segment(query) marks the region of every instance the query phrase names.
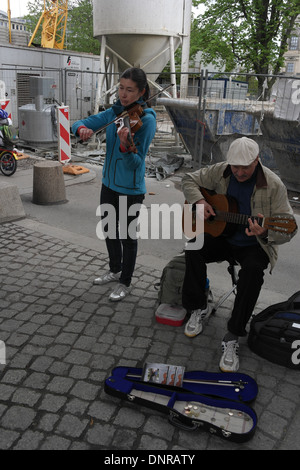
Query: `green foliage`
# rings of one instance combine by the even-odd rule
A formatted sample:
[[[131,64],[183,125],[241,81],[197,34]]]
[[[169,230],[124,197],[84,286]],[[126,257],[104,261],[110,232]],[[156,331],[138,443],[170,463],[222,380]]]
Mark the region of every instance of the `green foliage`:
[[[41,15],[44,9],[44,1],[42,0],[37,0],[35,1],[29,1],[27,4],[29,14],[25,16],[27,30],[31,32],[31,34],[33,33]],[[36,35],[33,43],[39,45],[41,42],[41,28],[39,28],[39,30]]]
[[[198,50],[202,51],[203,64],[214,63],[223,64],[226,72],[236,69],[248,73],[254,73],[258,75],[279,74],[284,63],[283,55],[287,48],[287,42],[292,32],[297,16],[300,12],[300,0],[203,0],[199,3],[205,6],[205,13],[194,20],[193,29],[194,36],[193,41],[193,52]],[[258,77],[259,86],[261,90],[263,79]],[[269,80],[269,87],[273,82]]]
[[[73,2],[73,7],[69,10],[68,19],[68,28],[67,43],[68,49],[74,50],[74,51],[91,53],[96,55],[100,55],[100,42],[93,37],[93,4],[92,0],[77,0]]]

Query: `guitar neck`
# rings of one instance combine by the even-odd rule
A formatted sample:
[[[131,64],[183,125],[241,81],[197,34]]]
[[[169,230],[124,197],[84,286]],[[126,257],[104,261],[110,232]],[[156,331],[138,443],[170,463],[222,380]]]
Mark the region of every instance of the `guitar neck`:
[[[247,227],[249,224],[248,220],[256,221],[261,226],[268,230],[281,233],[287,235],[294,234],[297,230],[297,224],[293,214],[280,214],[268,217],[251,216],[244,214],[240,214],[238,211],[238,206],[234,198],[219,194],[217,194],[202,187],[200,187],[201,192],[205,199],[213,208],[216,215],[211,217],[205,221],[205,231],[213,236],[220,236],[226,229],[226,222],[233,225],[235,224]],[[213,223],[217,221],[219,223]]]
[[[216,215],[215,220],[221,220],[230,223],[246,226],[248,226],[248,221],[249,217],[252,221],[256,221],[260,224],[259,225],[263,226],[264,219],[260,217],[255,216],[250,216],[245,214],[241,214],[237,213],[220,211],[215,209],[215,211]]]

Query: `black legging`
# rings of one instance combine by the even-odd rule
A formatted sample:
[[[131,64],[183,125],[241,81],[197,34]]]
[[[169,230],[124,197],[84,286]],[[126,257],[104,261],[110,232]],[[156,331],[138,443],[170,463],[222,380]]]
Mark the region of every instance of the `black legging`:
[[[144,194],[134,195],[126,195],[118,193],[102,185],[100,200],[100,205],[109,204],[115,212],[116,216],[115,222],[112,227],[107,224],[103,228],[103,232],[109,234],[105,239],[109,257],[109,265],[111,272],[116,273],[121,271],[120,282],[128,286],[130,285],[135,266],[137,253],[137,239],[132,237],[128,233],[128,227],[133,228],[133,221],[137,222],[139,214],[137,210],[134,216],[128,216],[128,209],[134,204],[141,204],[144,198]],[[127,221],[125,233],[120,233],[120,225],[122,229],[122,223],[120,224],[119,214],[120,199],[121,195],[126,203],[126,207],[121,207],[121,216],[125,216],[124,209],[125,208],[126,213],[126,218],[123,219]],[[108,216],[106,211],[101,219],[103,219]]]
[[[225,237],[214,237],[205,234],[203,247],[199,250],[186,250],[186,271],[183,286],[183,292],[182,299],[183,307],[188,310],[193,310],[206,308],[206,302],[205,289],[207,273],[207,269],[206,264],[214,262],[227,261],[230,263],[236,261],[240,264],[241,268],[239,272],[237,288],[237,292],[230,320],[228,322],[228,331],[238,336],[245,336],[247,333],[245,329],[250,318],[260,293],[264,280],[264,271],[267,267],[269,262],[269,258],[259,244],[245,247],[240,247],[231,245],[227,242]]]

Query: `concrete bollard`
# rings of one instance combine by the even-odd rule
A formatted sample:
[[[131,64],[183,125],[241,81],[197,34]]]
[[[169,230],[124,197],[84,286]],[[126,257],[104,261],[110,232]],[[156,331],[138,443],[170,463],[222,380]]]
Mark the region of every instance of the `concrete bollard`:
[[[26,217],[26,216],[17,186],[4,182],[0,182],[0,223],[3,223],[20,219]]]
[[[33,196],[32,201],[33,203],[43,205],[60,204],[67,203],[63,170],[61,163],[50,161],[43,161],[35,164],[33,168]]]

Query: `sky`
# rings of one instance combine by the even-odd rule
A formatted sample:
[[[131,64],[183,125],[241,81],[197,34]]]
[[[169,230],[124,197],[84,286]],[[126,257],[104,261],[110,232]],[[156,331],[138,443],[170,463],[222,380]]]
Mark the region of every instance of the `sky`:
[[[16,17],[25,15],[28,13],[27,6],[28,1],[26,0],[10,0],[10,5],[11,13],[12,17]],[[6,11],[7,13],[7,0],[0,0],[0,10]]]
[[[28,13],[27,6],[27,0],[10,0],[10,5],[11,13],[12,17],[15,17],[22,16]],[[7,12],[8,8],[8,4],[7,0],[0,0],[0,9],[6,12]]]

